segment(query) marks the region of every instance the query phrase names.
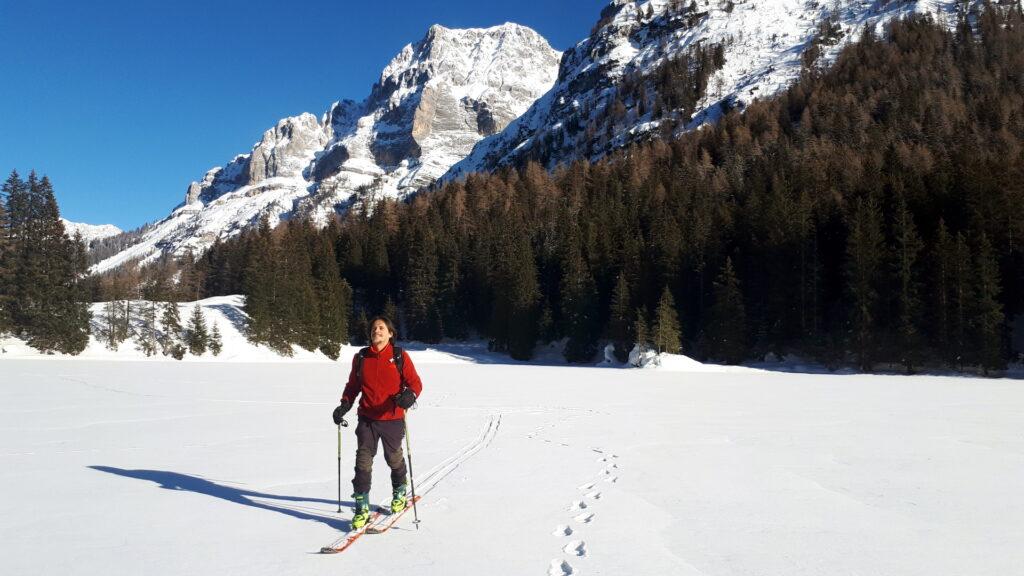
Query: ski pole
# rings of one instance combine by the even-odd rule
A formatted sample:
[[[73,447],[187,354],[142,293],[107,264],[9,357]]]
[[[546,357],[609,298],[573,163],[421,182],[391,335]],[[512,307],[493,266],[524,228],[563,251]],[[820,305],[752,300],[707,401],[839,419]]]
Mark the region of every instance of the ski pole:
[[[405,436],[408,456],[410,489],[411,489],[413,507],[414,511],[414,524],[418,531],[420,521],[418,517],[418,513],[416,501],[415,485],[413,479],[413,474],[412,455],[410,439],[407,422],[407,420],[403,417],[403,426],[405,430]]]
[[[348,424],[346,420],[342,419],[337,428],[338,432],[337,465],[338,463],[338,508],[337,513],[342,513],[341,498],[341,467],[342,445],[342,433],[341,429],[344,425],[347,428]]]

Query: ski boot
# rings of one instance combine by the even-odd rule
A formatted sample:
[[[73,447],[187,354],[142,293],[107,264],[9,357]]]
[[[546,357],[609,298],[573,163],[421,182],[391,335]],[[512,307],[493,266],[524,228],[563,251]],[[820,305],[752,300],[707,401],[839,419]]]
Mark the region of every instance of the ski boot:
[[[394,514],[402,511],[407,507],[408,503],[406,492],[406,486],[404,484],[393,489],[393,497],[391,503],[391,512]]]
[[[370,514],[369,510],[368,493],[356,493],[352,495],[355,501],[355,513],[351,522],[351,528],[354,530],[358,530],[365,526],[369,518]]]

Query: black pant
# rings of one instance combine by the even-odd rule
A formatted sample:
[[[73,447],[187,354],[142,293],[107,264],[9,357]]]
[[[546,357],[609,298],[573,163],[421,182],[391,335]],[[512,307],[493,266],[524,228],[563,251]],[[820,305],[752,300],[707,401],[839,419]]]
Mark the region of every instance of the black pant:
[[[377,452],[378,440],[383,444],[385,460],[391,469],[391,482],[394,489],[407,483],[407,470],[402,447],[402,441],[404,437],[404,420],[373,420],[360,417],[355,431],[357,439],[357,447],[355,463],[355,475],[352,482],[355,493],[368,493],[370,489],[373,460]]]

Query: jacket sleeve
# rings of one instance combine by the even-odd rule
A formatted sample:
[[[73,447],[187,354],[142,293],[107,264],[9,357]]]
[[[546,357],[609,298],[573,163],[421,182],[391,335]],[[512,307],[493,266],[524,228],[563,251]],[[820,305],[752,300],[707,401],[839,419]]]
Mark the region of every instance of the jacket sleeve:
[[[415,394],[418,399],[422,391],[422,383],[413,363],[410,356],[407,351],[403,350],[403,354],[404,358],[403,363],[403,373],[405,380],[409,387]]]
[[[347,401],[355,405],[355,400],[361,390],[361,386],[358,380],[357,370],[358,354],[353,356],[352,365],[347,383],[344,389],[341,401]]]

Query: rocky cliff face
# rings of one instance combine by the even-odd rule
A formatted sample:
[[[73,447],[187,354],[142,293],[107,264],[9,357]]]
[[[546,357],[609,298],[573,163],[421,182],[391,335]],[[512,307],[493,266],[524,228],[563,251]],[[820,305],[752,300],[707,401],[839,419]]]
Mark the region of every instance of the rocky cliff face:
[[[742,108],[753,99],[778,93],[798,78],[809,48],[819,54],[813,65],[827,66],[843,46],[859,37],[866,27],[881,31],[890,20],[913,13],[927,13],[953,26],[959,2],[955,0],[827,0],[649,0],[644,2],[615,0],[603,9],[591,35],[564,53],[555,86],[518,119],[501,132],[479,142],[469,156],[456,164],[444,179],[532,159],[549,166],[580,158],[594,160],[627,143],[662,135],[674,135],[718,118],[725,109]],[[658,90],[658,80],[668,69],[693,83],[693,101],[683,96],[683,106]]]
[[[505,128],[554,84],[560,56],[537,32],[514,23],[491,28],[456,30],[434,25],[420,42],[408,45],[387,65],[364,102],[344,101],[334,103],[320,119],[308,113],[280,120],[250,151],[207,173],[202,180],[188,185],[184,203],[146,234],[138,244],[94,266],[93,271],[104,271],[131,261],[149,261],[164,253],[202,252],[217,238],[230,236],[268,216],[272,224],[298,213],[323,222],[358,194],[401,196],[432,182],[469,153],[478,141]]]

